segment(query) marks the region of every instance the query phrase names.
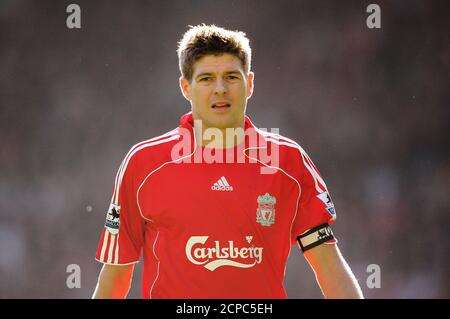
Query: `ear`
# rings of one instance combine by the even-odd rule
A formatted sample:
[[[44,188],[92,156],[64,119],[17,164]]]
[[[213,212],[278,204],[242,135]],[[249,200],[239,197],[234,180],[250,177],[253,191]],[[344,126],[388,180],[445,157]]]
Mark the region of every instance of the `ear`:
[[[247,77],[247,98],[250,98],[252,96],[254,88],[254,73],[250,71]]]
[[[188,80],[186,80],[182,75],[179,79],[179,83],[181,91],[184,97],[189,101],[190,101],[190,85]]]

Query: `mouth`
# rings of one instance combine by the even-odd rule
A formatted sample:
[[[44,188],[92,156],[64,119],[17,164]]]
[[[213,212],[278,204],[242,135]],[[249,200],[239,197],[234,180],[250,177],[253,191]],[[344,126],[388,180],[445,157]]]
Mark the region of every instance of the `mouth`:
[[[225,110],[230,108],[231,106],[231,104],[226,102],[217,102],[219,103],[215,103],[211,105],[211,108],[217,110]]]

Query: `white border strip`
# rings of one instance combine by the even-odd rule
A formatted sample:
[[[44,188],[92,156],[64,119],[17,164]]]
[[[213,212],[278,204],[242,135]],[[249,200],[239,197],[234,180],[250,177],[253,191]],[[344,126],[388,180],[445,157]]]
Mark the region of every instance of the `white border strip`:
[[[159,277],[160,265],[160,261],[158,257],[157,258],[156,249],[156,243],[158,239],[159,235],[159,230],[158,232],[155,239],[153,246],[153,253],[158,262],[157,269],[157,274],[155,279],[151,287],[149,294],[149,298],[152,299],[153,299],[152,296],[153,289],[155,285],[157,280]]]
[[[100,260],[103,262],[105,259],[105,253],[109,236],[109,232],[105,229],[104,230],[104,235],[103,239],[101,252],[100,256]]]

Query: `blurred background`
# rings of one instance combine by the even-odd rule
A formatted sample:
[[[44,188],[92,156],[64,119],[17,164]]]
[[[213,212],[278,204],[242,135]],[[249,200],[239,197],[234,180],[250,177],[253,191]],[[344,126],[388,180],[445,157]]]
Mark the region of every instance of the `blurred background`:
[[[180,1],[56,1],[0,0],[0,298],[91,298],[101,266],[94,258],[110,199],[116,171],[129,148],[137,142],[166,132],[177,126],[179,117],[190,109],[179,90],[178,77],[177,42],[188,26],[204,23],[245,31],[250,39],[253,52],[252,68],[255,73],[255,92],[248,105],[248,114],[257,126],[264,128],[280,128],[280,133],[299,142],[314,160],[327,184],[336,206],[338,217],[333,229],[341,250],[354,272],[367,298],[450,298],[449,105],[449,21],[445,1]],[[313,273],[297,248],[293,246],[286,271],[286,288],[290,298],[322,298]],[[71,2],[81,6],[81,29],[68,29],[66,8]],[[366,8],[372,2],[381,6],[381,29],[368,29]],[[67,265],[78,264],[81,270],[81,288],[68,289]],[[371,288],[366,284],[372,263],[380,266],[381,288]],[[129,298],[141,298],[141,265],[136,268]]]

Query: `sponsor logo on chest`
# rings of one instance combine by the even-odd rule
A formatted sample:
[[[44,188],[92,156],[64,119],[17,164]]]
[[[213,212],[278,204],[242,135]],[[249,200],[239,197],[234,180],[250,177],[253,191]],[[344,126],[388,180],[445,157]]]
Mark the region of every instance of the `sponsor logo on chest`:
[[[263,256],[263,247],[257,247],[253,246],[249,247],[240,247],[236,245],[233,240],[229,240],[226,244],[224,244],[217,240],[213,242],[208,242],[209,236],[191,236],[186,244],[185,250],[187,258],[190,262],[196,265],[201,265],[211,271],[223,266],[228,266],[240,268],[250,268],[262,262]],[[245,239],[250,244],[254,236],[246,236]]]

